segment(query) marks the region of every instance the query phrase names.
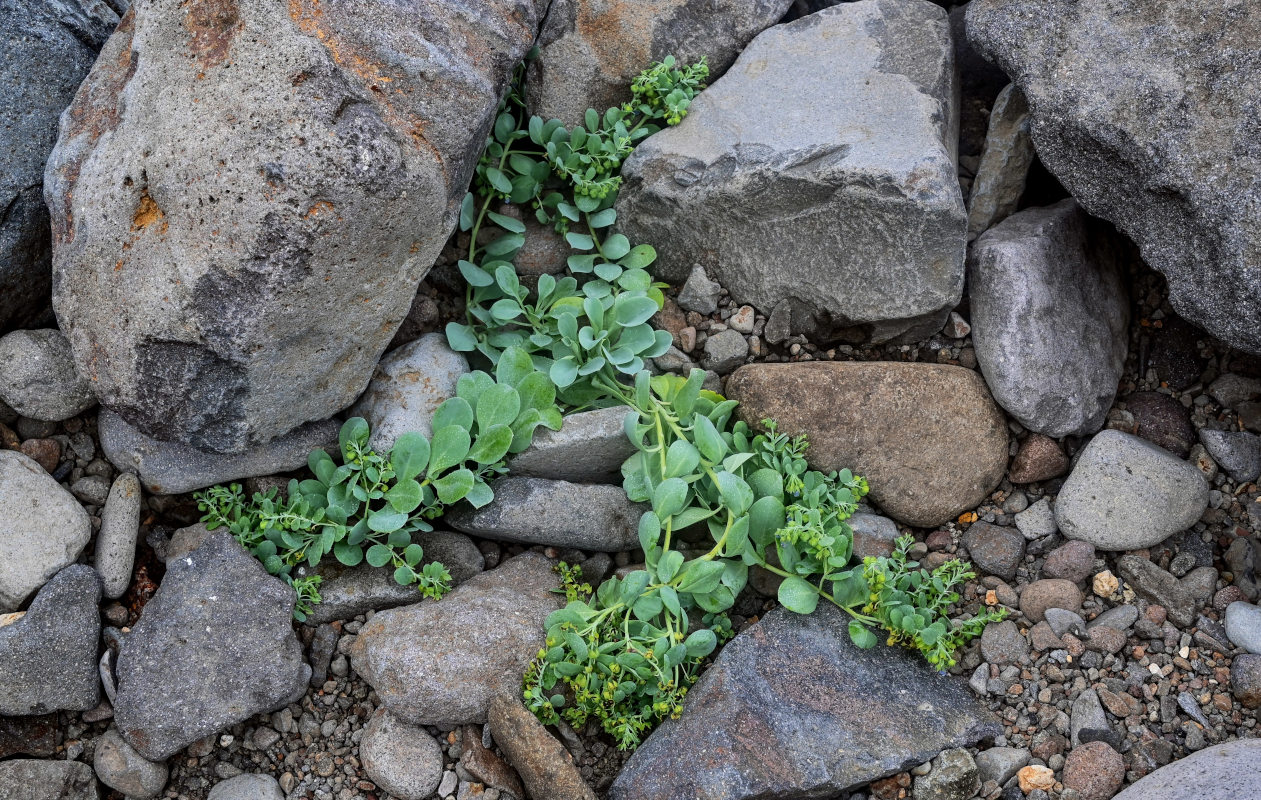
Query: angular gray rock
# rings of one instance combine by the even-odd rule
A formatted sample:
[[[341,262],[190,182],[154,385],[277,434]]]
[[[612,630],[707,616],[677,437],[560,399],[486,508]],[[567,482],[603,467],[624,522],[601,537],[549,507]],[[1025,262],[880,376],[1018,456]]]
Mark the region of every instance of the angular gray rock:
[[[853,514],[846,522],[853,532],[853,557],[857,560],[870,556],[878,557],[891,555],[896,540],[900,534],[896,524],[891,520],[878,514],[860,513]]]
[[[538,478],[507,476],[491,482],[496,499],[478,510],[464,504],[449,511],[444,518],[446,524],[467,534],[494,540],[612,552],[638,547],[638,526],[640,517],[648,506],[630,502],[621,486],[574,483]]]
[[[1208,506],[1209,486],[1196,467],[1133,435],[1114,430],[1105,430],[1095,436],[1081,453],[1075,466],[1062,487],[1054,509],[1058,527],[1066,537],[1086,541],[1103,550],[1121,551],[1149,547],[1195,524]]]
[[[93,767],[99,779],[108,786],[135,800],[145,800],[157,796],[165,787],[169,774],[166,764],[150,761],[144,758],[122,739],[117,730],[111,727],[97,742],[93,760]]]
[[[1244,431],[1221,431],[1204,428],[1199,431],[1199,437],[1213,460],[1237,482],[1242,483],[1256,480],[1261,474],[1261,436]]]
[[[51,211],[54,242],[54,305],[81,371],[103,403],[151,437],[227,453],[240,452],[344,409],[360,394],[449,234],[513,68],[532,46],[544,4],[539,0],[442,0],[420,4],[248,0],[187,6],[178,0],[138,4],[110,39],[64,118],[46,173],[45,196]]]
[[[1054,514],[1048,498],[1044,497],[1015,515],[1016,526],[1028,541],[1032,541],[1055,533],[1057,529]]]
[[[952,45],[945,11],[926,0],[863,0],[836,6],[763,32],[748,46],[728,72],[695,100],[683,123],[647,138],[623,166],[625,182],[617,204],[620,228],[634,241],[652,241],[658,250],[657,275],[677,283],[698,263],[739,301],[769,313],[783,302],[791,307],[789,328],[822,337],[877,341],[938,331],[962,294],[966,220],[955,164],[958,117]]]
[[[70,418],[95,405],[96,400],[88,384],[77,374],[68,342],[59,330],[52,329],[15,331],[0,338],[0,399],[21,415],[43,421],[60,421]]]
[[[116,599],[122,596],[130,585],[139,530],[139,517],[141,508],[141,491],[139,481],[134,474],[123,472],[115,479],[101,514],[101,526],[97,536],[94,565],[102,580],[106,598]]]
[[[1010,83],[996,98],[989,119],[988,128],[979,166],[972,184],[968,205],[968,236],[969,242],[1015,212],[1025,188],[1026,180],[1035,155],[1029,132],[1029,118],[1028,105],[1022,93]]]
[[[1261,608],[1249,603],[1238,601],[1231,604],[1227,607],[1225,617],[1226,633],[1231,643],[1253,654],[1261,654]]]
[[[400,800],[425,800],[433,794],[441,779],[444,767],[444,754],[438,742],[423,728],[400,721],[385,709],[380,709],[364,729],[359,751],[365,773],[379,787]]]
[[[914,797],[918,800],[972,800],[979,790],[981,785],[977,764],[969,752],[961,747],[943,752],[932,760],[930,773],[915,778],[914,787]]]
[[[538,37],[539,54],[529,61],[525,89],[529,111],[546,119],[559,118],[569,127],[581,123],[587,108],[595,108],[600,114],[631,99],[630,81],[650,64],[672,54],[680,63],[692,63],[705,56],[713,79],[725,72],[748,42],[762,30],[779,22],[793,0],[638,0],[631,2],[600,0],[552,0]]]
[[[982,634],[980,645],[982,657],[986,662],[1001,666],[1017,664],[1026,658],[1029,652],[1029,644],[1014,622],[1009,619],[999,622],[993,622],[987,625]]]
[[[1179,579],[1147,559],[1128,554],[1120,557],[1117,562],[1119,576],[1131,586],[1139,596],[1165,607],[1170,621],[1179,626],[1189,626],[1195,621],[1197,613],[1208,602],[1214,591],[1217,573],[1212,567],[1198,567]]]
[[[530,447],[509,460],[509,474],[584,483],[621,483],[620,470],[622,463],[637,451],[625,431],[624,419],[633,410],[625,405],[565,415],[560,432],[544,428],[537,429]]]
[[[242,774],[216,784],[210,791],[207,800],[285,800],[285,795],[274,776],[262,774]]]
[[[0,628],[0,716],[26,716],[58,710],[82,711],[94,708],[101,702],[101,687],[98,670],[98,643],[101,627],[98,605],[101,597],[101,581],[90,567],[74,565],[61,571],[39,591],[25,615],[15,622]]]
[[[693,311],[707,316],[716,312],[718,308],[718,301],[721,295],[721,285],[711,279],[704,268],[699,264],[694,264],[691,269],[679,292],[678,299],[679,307],[686,311]]]
[[[734,800],[738,798],[771,797],[786,800],[827,797],[924,763],[946,748],[963,747],[1001,732],[998,723],[969,693],[961,680],[939,675],[914,654],[885,647],[861,651],[848,640],[846,615],[832,606],[823,606],[807,617],[778,608],[730,642],[689,693],[681,719],[664,722],[637,750],[609,789],[609,800]]]
[[[0,108],[6,109],[5,125],[0,131],[0,229],[0,331],[36,323],[48,310],[51,285],[51,250],[49,216],[43,197],[43,175],[46,159],[56,140],[58,117],[71,100],[97,56],[98,51],[118,22],[118,13],[99,0],[65,0],[53,3],[45,0],[4,0],[0,13]]]
[[[982,782],[993,781],[1000,786],[1004,785],[1023,767],[1029,763],[1031,752],[1023,748],[1001,747],[993,747],[979,753],[974,759]]]
[[[1256,268],[1261,239],[1261,221],[1252,211],[1261,201],[1261,159],[1255,120],[1261,115],[1261,59],[1254,44],[1261,39],[1261,12],[1255,4],[1214,4],[1187,14],[1185,5],[1128,0],[978,0],[968,8],[968,33],[974,46],[1006,71],[1028,98],[1032,115],[1032,135],[1040,160],[1091,214],[1111,221],[1137,243],[1146,262],[1167,276],[1172,306],[1180,315],[1234,346],[1261,353],[1261,273]]]
[[[394,580],[392,570],[372,567],[365,562],[353,567],[347,567],[332,559],[323,559],[313,572],[321,577],[319,588],[321,600],[307,617],[307,624],[317,625],[338,620],[347,620],[371,610],[379,610],[413,604],[421,599],[415,586],[402,586]],[[452,583],[455,587],[484,570],[484,557],[473,541],[461,533],[436,530],[413,534],[413,541],[421,545],[424,552],[423,564],[440,561],[452,576]],[[312,571],[299,567],[296,574],[305,575]]]
[[[18,759],[0,762],[0,800],[100,800],[95,776],[90,766],[82,762],[67,760],[47,760]]]
[[[120,470],[138,473],[145,490],[153,494],[179,494],[243,478],[269,475],[305,467],[311,450],[321,447],[335,452],[340,423],[333,419],[309,423],[269,442],[236,454],[215,454],[186,445],[158,440],[146,435],[113,412],[102,408],[98,418],[98,429],[102,448],[107,458]]]
[[[963,539],[963,543],[973,564],[984,573],[994,575],[1009,581],[1015,579],[1016,571],[1024,556],[1025,538],[1019,531],[983,522],[975,522],[968,530]]]
[[[284,582],[267,574],[262,565],[224,530],[208,532],[194,549],[168,562],[166,576],[131,631],[122,641],[116,662],[117,694],[114,704],[115,720],[122,737],[146,759],[160,762],[203,737],[262,712],[272,711],[302,695],[311,673],[292,628],[292,614],[297,595]]]
[[[702,360],[702,367],[720,374],[725,374],[743,364],[749,350],[748,342],[741,334],[734,330],[728,329],[709,336],[704,344],[704,354]]]
[[[562,606],[565,598],[552,592],[559,584],[550,560],[537,553],[527,552],[465,582],[440,601],[430,601],[377,613],[362,629],[351,648],[354,669],[376,690],[384,707],[406,723],[449,725],[485,722],[491,698],[500,693],[517,696],[525,669],[546,639],[542,623],[550,613]]]
[[[0,450],[0,613],[14,611],[56,573],[74,562],[91,538],[91,522],[84,508],[34,460],[16,451]]]
[[[347,415],[364,417],[372,429],[370,445],[379,453],[387,453],[401,434],[415,431],[431,439],[433,413],[442,402],[455,396],[458,378],[469,371],[467,359],[461,354],[450,349],[443,333],[428,333],[416,340],[386,354],[377,365],[367,389]]]
[[[1054,437],[1095,433],[1102,425],[1116,393],[1127,350],[1128,299],[1118,261],[1118,243],[1107,225],[1085,215],[1071,198],[1046,208],[1025,209],[990,229],[975,242],[969,261],[972,334],[977,360],[996,401],[1028,429]]]
[[[1160,768],[1121,791],[1112,800],[1220,800],[1224,798],[1245,798],[1255,794],[1257,786],[1261,783],[1261,739],[1249,738],[1228,741],[1196,752]]]
[[[1111,730],[1108,720],[1097,693],[1094,689],[1086,689],[1079,694],[1072,704],[1070,718],[1070,737],[1073,746],[1077,746],[1083,741],[1081,737],[1084,731],[1101,731],[1105,734]],[[1095,740],[1088,736],[1085,741]]]

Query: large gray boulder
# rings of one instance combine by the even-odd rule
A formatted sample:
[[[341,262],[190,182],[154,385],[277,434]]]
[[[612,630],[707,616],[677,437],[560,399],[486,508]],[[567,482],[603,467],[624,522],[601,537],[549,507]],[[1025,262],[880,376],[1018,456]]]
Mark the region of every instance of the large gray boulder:
[[[662,724],[635,752],[608,792],[610,800],[742,800],[756,798],[799,800],[837,796],[850,789],[924,763],[944,749],[968,746],[1002,731],[998,722],[973,698],[961,680],[935,672],[917,655],[884,646],[862,651],[851,643],[846,629],[849,617],[834,607],[823,603],[815,613],[803,616],[778,608],[730,642],[689,692],[682,717]]]
[[[149,436],[225,453],[239,452],[345,408],[363,391],[378,359],[406,315],[419,283],[447,239],[512,69],[534,42],[542,0],[443,0],[418,4],[354,0],[281,3],[259,0],[187,5],[178,0],[157,0],[138,5],[112,36],[66,115],[46,172],[45,192],[54,223],[54,306],[81,371],[104,403]]]
[[[972,336],[978,363],[997,402],[1030,430],[1056,437],[1094,433],[1101,427],[1115,397],[1127,350],[1128,298],[1118,261],[1119,246],[1110,227],[1087,216],[1070,198],[1050,207],[1022,210],[989,230],[975,242],[969,261]]]
[[[118,14],[101,0],[0,0],[0,109],[4,109],[5,122],[0,131],[0,243],[0,331],[32,324],[47,312],[51,282],[51,251],[49,215],[43,200],[43,176],[46,159],[57,138],[57,119],[72,98],[97,56],[98,51],[118,22]]]
[[[1229,741],[1190,754],[1151,773],[1116,795],[1112,800],[1221,800],[1225,798],[1245,798],[1254,796],[1261,781],[1261,739],[1249,738]]]
[[[630,99],[630,82],[641,70],[671,54],[683,64],[707,58],[712,79],[725,72],[751,38],[781,19],[793,0],[574,0],[552,0],[538,38],[539,52],[527,65],[526,97],[530,111],[546,119],[557,118],[569,126],[580,124],[588,107],[601,113]]]
[[[122,738],[147,760],[162,761],[195,741],[255,715],[283,706],[304,694],[311,673],[291,624],[296,597],[292,588],[273,576],[225,531],[219,530],[207,533],[193,549],[168,561],[166,576],[130,633],[122,641],[116,663],[117,693],[114,704],[115,720]]]
[[[32,459],[15,451],[0,450],[0,613],[14,611],[32,594],[63,568],[73,564],[91,539],[91,519],[78,501]]]
[[[632,241],[650,241],[658,248],[657,275],[678,283],[699,263],[739,301],[769,312],[783,304],[792,332],[807,331],[821,337],[879,341],[938,330],[963,288],[966,218],[955,166],[958,117],[952,43],[945,11],[926,0],[862,0],[834,7],[765,31],[752,42],[728,72],[697,98],[683,123],[646,139],[622,167],[625,183],[618,200],[619,224]]]
[[[1166,275],[1174,310],[1234,346],[1261,353],[1261,216],[1261,147],[1256,122],[1261,114],[1261,7],[1254,3],[1222,3],[1198,6],[1143,0],[976,0],[969,5],[967,30],[974,46],[1002,67],[1029,99],[1032,136],[1041,161],[1091,214],[1111,221],[1138,244],[1146,262]]]

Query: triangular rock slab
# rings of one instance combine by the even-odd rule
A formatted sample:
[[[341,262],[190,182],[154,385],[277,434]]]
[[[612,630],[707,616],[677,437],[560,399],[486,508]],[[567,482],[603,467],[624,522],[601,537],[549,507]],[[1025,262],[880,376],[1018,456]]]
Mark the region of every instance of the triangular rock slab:
[[[114,706],[116,724],[124,739],[147,759],[160,762],[201,738],[260,713],[275,710],[302,695],[311,673],[293,630],[292,615],[296,597],[292,588],[273,576],[227,533],[221,530],[207,533],[195,549],[168,562],[166,576],[131,633],[123,639],[117,662],[117,694]]]
[[[821,607],[808,617],[778,609],[730,642],[689,693],[682,718],[665,723],[644,742],[610,788],[609,800],[742,800],[773,797],[777,800],[809,800],[828,797],[923,763],[945,749],[966,746],[1001,733],[1000,723],[973,699],[960,679],[938,674],[914,654],[883,646],[863,651],[848,641],[848,616],[832,606]]]

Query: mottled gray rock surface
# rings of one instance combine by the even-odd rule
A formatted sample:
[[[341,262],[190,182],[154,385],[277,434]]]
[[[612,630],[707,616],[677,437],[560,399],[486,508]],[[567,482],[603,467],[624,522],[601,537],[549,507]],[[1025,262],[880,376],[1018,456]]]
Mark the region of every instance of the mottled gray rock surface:
[[[0,131],[0,245],[0,331],[36,323],[49,307],[51,252],[49,214],[43,199],[43,176],[45,161],[57,138],[59,116],[71,100],[109,34],[118,23],[118,14],[101,0],[5,0],[0,5],[0,106],[5,110],[5,122]]]
[[[103,582],[104,596],[116,600],[125,593],[131,581],[139,529],[139,519],[141,507],[141,491],[138,478],[133,473],[120,473],[113,483],[101,514],[101,525],[96,541],[94,565]]]
[[[966,220],[955,164],[958,118],[950,31],[944,10],[924,0],[864,0],[846,3],[765,31],[753,41],[727,73],[696,99],[683,123],[646,139],[622,167],[626,182],[617,204],[621,228],[634,241],[652,241],[658,252],[657,275],[680,282],[698,262],[739,301],[769,313],[782,302],[795,306],[789,327],[821,336],[880,341],[938,330],[962,292]]]
[[[996,401],[1030,430],[1056,437],[1094,433],[1101,427],[1116,394],[1127,350],[1128,299],[1118,260],[1118,242],[1108,226],[1085,215],[1071,198],[1046,208],[1027,209],[1012,216],[983,234],[974,245],[969,261],[972,334],[977,360]]]
[[[243,774],[218,783],[210,790],[207,800],[285,800],[285,795],[274,776],[260,774]]]
[[[159,762],[199,739],[258,714],[287,704],[303,693],[311,673],[291,624],[296,595],[284,582],[267,574],[262,565],[224,530],[210,531],[193,550],[168,562],[166,576],[130,633],[124,638],[116,660],[117,696],[114,705],[116,723],[123,738],[145,758]]]
[[[712,80],[725,72],[748,42],[764,29],[778,22],[793,0],[552,0],[539,35],[539,54],[529,62],[525,91],[530,112],[546,119],[559,118],[568,126],[580,124],[588,107],[600,113],[631,99],[630,82],[641,70],[671,54],[682,64],[706,58]]]
[[[1114,430],[1105,430],[1094,437],[1082,452],[1056,500],[1055,515],[1059,529],[1066,537],[1086,541],[1103,550],[1121,551],[1149,547],[1193,525],[1203,513],[1209,503],[1209,486],[1197,467],[1133,435]]]
[[[1218,431],[1205,428],[1199,431],[1199,438],[1215,462],[1235,480],[1241,483],[1255,480],[1261,473],[1261,437],[1246,431]]]
[[[370,444],[378,453],[388,453],[399,436],[414,430],[431,439],[433,413],[441,403],[455,395],[458,378],[469,371],[467,359],[461,354],[450,349],[443,333],[429,333],[412,342],[386,354],[377,365],[367,389],[347,415],[364,417],[372,429]]]
[[[1132,587],[1137,594],[1151,602],[1165,607],[1169,619],[1176,625],[1189,626],[1195,621],[1197,613],[1209,600],[1214,590],[1217,574],[1215,569],[1207,566],[1194,569],[1180,579],[1147,559],[1134,555],[1127,554],[1120,557],[1117,562],[1119,577]]]
[[[97,742],[93,760],[94,771],[103,783],[134,800],[145,800],[157,796],[165,786],[168,778],[168,769],[165,763],[148,761],[123,740],[115,728],[110,728]]]
[[[738,798],[773,797],[783,800],[828,797],[926,762],[945,748],[962,747],[1000,733],[1001,727],[956,678],[939,675],[915,655],[883,646],[863,651],[851,644],[846,629],[848,617],[832,606],[824,605],[807,617],[778,608],[727,644],[715,662],[689,692],[682,718],[663,723],[635,752],[609,791],[610,800],[734,800]]]
[[[138,473],[145,489],[154,494],[179,494],[214,485],[244,478],[269,475],[307,466],[310,450],[321,447],[335,453],[340,422],[333,419],[309,423],[271,441],[235,454],[216,454],[178,443],[161,441],[148,436],[113,412],[103,409],[97,417],[101,446],[107,458],[120,470]]]
[[[0,338],[0,399],[21,415],[43,421],[60,421],[70,418],[95,405],[96,400],[88,384],[77,374],[67,339],[56,329],[17,330]]]
[[[16,610],[25,600],[61,569],[73,563],[88,543],[91,536],[91,522],[84,508],[34,460],[16,451],[0,450],[0,613]]]
[[[445,244],[513,68],[532,45],[544,3],[539,0],[442,0],[417,4],[249,0],[184,6],[181,0],[160,0],[137,5],[108,42],[66,115],[45,175],[54,236],[54,305],[81,371],[105,404],[150,436],[221,452],[240,452],[343,409],[364,390],[374,366],[411,306],[416,288]]]
[[[98,643],[101,626],[98,605],[101,595],[100,579],[90,567],[75,564],[59,572],[36,596],[26,614],[18,621],[0,628],[0,715],[25,716],[59,710],[83,711],[93,708],[100,702],[101,688],[97,665]]]
[[[433,794],[443,774],[444,758],[442,748],[434,738],[421,727],[407,724],[394,717],[388,710],[380,709],[366,727],[359,745],[359,751],[364,771],[371,780],[391,795],[402,800],[425,800]]]
[[[1261,608],[1255,605],[1241,601],[1230,604],[1227,608],[1225,618],[1227,635],[1230,639],[1231,643],[1253,654],[1261,654]]]
[[[622,463],[637,451],[625,431],[624,419],[633,410],[626,406],[614,407],[566,415],[560,432],[544,428],[537,429],[530,447],[510,460],[508,469],[512,475],[544,478],[576,482],[621,483],[620,470]]]
[[[1261,246],[1261,140],[1256,123],[1261,116],[1261,8],[1254,3],[1224,3],[1195,7],[1142,0],[975,0],[968,10],[968,35],[976,48],[999,64],[1028,97],[1032,116],[1032,135],[1040,160],[1090,213],[1111,221],[1139,245],[1145,261],[1168,277],[1171,304],[1179,314],[1233,345],[1261,353],[1261,271],[1256,270]]]
[[[1160,768],[1123,790],[1112,800],[1220,800],[1224,798],[1244,798],[1254,795],[1261,782],[1261,739],[1250,738],[1230,741],[1201,750]]]
[[[972,240],[1016,211],[1025,187],[1027,176],[1035,154],[1029,131],[1028,105],[1019,89],[1010,83],[996,98],[989,119],[988,128],[979,166],[971,187],[968,205],[968,238]]]
[[[584,484],[538,478],[506,476],[490,482],[496,499],[478,510],[463,504],[449,511],[444,518],[446,523],[457,530],[479,537],[512,542],[615,552],[635,548],[638,543],[638,522],[647,505],[630,502],[621,486]]]
[[[90,766],[79,761],[18,759],[0,763],[0,800],[98,800],[100,796],[95,776]]]

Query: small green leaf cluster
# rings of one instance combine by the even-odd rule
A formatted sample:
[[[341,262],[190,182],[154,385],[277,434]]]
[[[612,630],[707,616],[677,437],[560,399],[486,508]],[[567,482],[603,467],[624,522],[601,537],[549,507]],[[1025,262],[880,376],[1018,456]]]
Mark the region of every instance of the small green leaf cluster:
[[[539,425],[559,429],[562,420],[555,404],[555,390],[546,375],[536,372],[527,354],[511,347],[500,361],[494,377],[479,371],[460,376],[455,395],[434,411],[432,440],[415,431],[401,435],[386,456],[369,447],[370,431],[367,421],[357,417],[346,420],[339,434],[340,465],[322,449],[313,450],[307,462],[313,477],[291,481],[284,497],[274,488],[247,501],[239,485],[213,487],[195,495],[208,528],[226,527],[274,575],[282,577],[305,593],[296,615],[303,619],[318,600],[317,582],[293,576],[294,569],[304,563],[313,569],[330,552],[341,564],[355,566],[365,561],[373,567],[392,566],[397,583],[416,586],[424,596],[439,598],[450,588],[451,576],[437,561],[422,565],[423,547],[413,541],[413,533],[432,530],[430,521],[461,499],[479,508],[494,500],[487,479],[503,473],[505,456],[526,449]]]

